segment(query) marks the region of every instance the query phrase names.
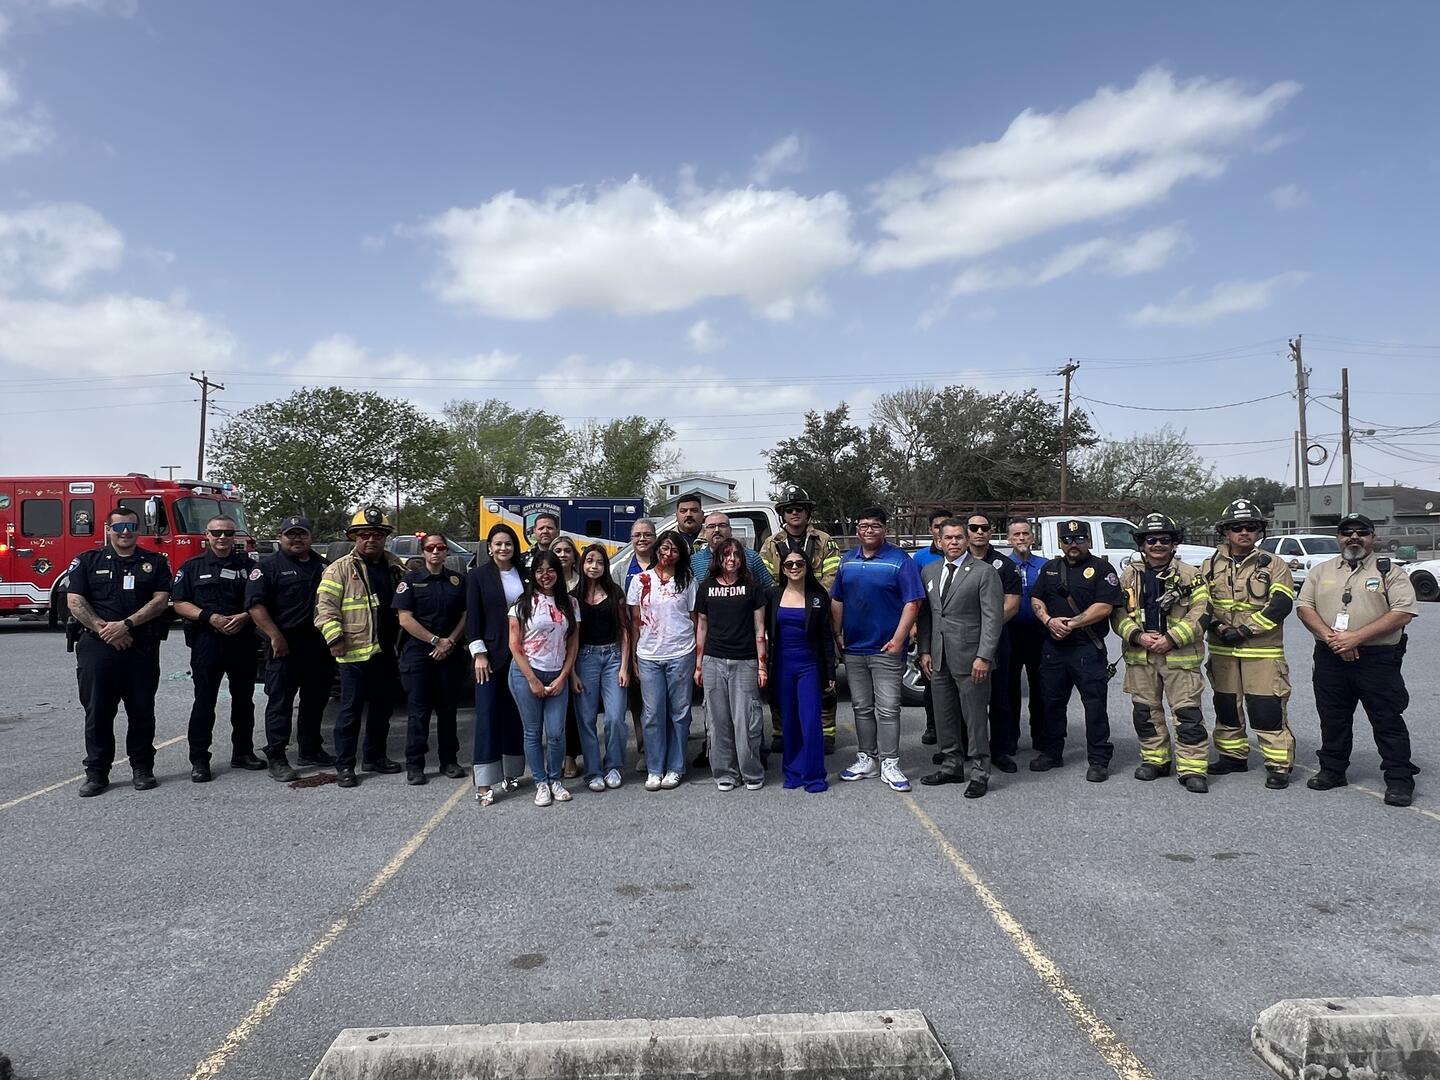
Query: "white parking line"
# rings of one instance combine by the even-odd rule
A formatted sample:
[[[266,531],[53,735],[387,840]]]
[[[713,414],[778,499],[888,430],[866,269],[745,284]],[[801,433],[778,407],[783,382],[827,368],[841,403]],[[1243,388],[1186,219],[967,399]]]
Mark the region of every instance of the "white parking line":
[[[44,787],[35,791],[0,804],[0,812],[4,811],[51,792],[82,781],[87,777],[82,773]],[[156,752],[160,750],[185,740],[187,736],[183,734],[155,745]],[[115,768],[124,764],[130,759],[126,758],[119,758],[115,763]]]
[[[1383,803],[1384,797],[1383,791],[1373,789],[1350,781],[1347,787],[1375,798]],[[1440,813],[1430,809],[1411,805],[1412,806],[1394,809],[1408,810],[1440,823]],[[1312,774],[1318,773],[1318,769],[1296,763],[1293,768]]]

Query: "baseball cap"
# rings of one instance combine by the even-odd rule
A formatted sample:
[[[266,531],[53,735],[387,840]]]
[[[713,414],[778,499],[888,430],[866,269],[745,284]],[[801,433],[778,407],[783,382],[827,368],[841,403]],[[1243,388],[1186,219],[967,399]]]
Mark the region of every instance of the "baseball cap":
[[[1077,520],[1066,520],[1059,524],[1058,533],[1061,540],[1073,537],[1088,542],[1091,537],[1091,531],[1088,522]]]
[[[1360,526],[1373,532],[1375,527],[1373,521],[1365,515],[1357,512],[1353,512],[1340,519],[1337,525],[1337,530],[1346,528],[1347,526],[1351,527]]]
[[[313,532],[310,520],[302,516],[292,516],[283,520],[278,531],[281,536],[291,531],[299,530],[309,533]]]

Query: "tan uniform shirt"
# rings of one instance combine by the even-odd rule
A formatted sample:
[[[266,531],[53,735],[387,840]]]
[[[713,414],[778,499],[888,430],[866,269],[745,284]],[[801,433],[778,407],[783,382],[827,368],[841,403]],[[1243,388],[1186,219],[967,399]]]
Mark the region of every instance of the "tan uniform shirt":
[[[1382,575],[1377,565],[1377,556],[1372,553],[1353,568],[1340,555],[1309,570],[1297,599],[1297,605],[1314,609],[1327,626],[1334,626],[1338,614],[1344,610],[1349,612],[1348,630],[1355,630],[1374,622],[1389,612],[1396,611],[1418,616],[1419,610],[1413,587],[1404,569],[1392,562],[1388,573]],[[1393,645],[1400,641],[1403,630],[1397,629],[1390,633],[1370,640],[1366,645]],[[1349,602],[1344,601],[1348,590]]]

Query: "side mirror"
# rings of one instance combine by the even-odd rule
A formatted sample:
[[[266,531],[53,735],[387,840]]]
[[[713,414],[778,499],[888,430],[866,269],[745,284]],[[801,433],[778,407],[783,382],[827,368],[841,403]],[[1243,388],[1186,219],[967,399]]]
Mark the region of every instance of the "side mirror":
[[[144,517],[146,528],[146,532],[152,535],[156,534],[160,513],[160,499],[153,496],[144,501]]]

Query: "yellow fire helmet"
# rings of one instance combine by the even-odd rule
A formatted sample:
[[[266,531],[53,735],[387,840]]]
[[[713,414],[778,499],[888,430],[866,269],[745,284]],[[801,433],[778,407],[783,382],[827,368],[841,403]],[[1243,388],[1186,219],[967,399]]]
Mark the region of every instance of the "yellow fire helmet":
[[[393,533],[393,527],[383,511],[378,507],[370,505],[361,507],[356,511],[347,529],[347,535],[362,529],[381,529],[387,534]]]

